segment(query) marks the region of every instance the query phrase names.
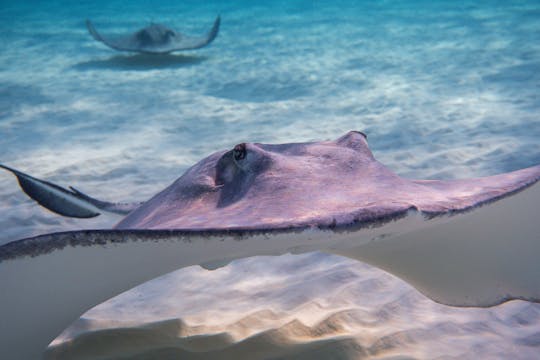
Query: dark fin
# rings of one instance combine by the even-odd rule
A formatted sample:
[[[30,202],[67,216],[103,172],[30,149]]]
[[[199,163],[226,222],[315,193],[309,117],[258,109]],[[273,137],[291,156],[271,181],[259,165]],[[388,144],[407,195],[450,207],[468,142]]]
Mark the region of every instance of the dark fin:
[[[63,216],[78,218],[91,218],[100,215],[98,209],[84,201],[70,191],[55,184],[35,178],[22,172],[4,165],[0,164],[0,167],[13,173],[17,178],[21,189],[31,198],[47,209]]]
[[[123,215],[127,214],[142,204],[140,203],[112,203],[99,200],[91,197],[72,187],[68,190],[53,183],[38,179],[22,172],[4,165],[0,164],[0,167],[13,173],[17,178],[21,189],[31,198],[47,209],[60,215],[68,217],[81,218],[91,218],[100,215],[100,210]]]

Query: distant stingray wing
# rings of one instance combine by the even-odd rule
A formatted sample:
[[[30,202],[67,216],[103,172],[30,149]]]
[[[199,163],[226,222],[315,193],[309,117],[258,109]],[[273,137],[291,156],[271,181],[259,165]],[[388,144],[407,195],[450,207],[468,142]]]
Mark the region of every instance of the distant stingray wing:
[[[196,49],[201,48],[211,43],[217,36],[219,31],[220,23],[220,15],[215,20],[213,25],[210,31],[205,36],[195,37],[183,36],[182,38],[171,44],[169,48],[165,50],[167,52]]]
[[[87,195],[72,187],[69,190],[50,182],[38,179],[13,168],[0,164],[0,167],[13,173],[17,178],[21,188],[28,196],[37,202],[42,206],[62,216],[78,218],[89,218],[99,216],[101,210],[114,213],[126,215],[141,204],[137,203],[130,204],[118,203],[112,203],[98,200]]]
[[[121,51],[132,51],[137,52],[141,50],[136,39],[134,35],[123,36],[117,37],[105,37],[98,33],[93,25],[90,20],[86,20],[86,25],[89,32],[94,39],[98,41],[103,43],[113,49]]]
[[[122,51],[126,51],[158,54],[169,53],[174,51],[189,50],[201,48],[212,42],[218,35],[220,24],[220,16],[218,16],[215,21],[210,31],[204,36],[196,37],[182,36],[178,39],[166,44],[162,45],[161,44],[141,46],[135,35],[131,35],[113,38],[104,36],[98,33],[90,20],[86,20],[86,25],[89,32],[95,40],[102,42],[106,45],[116,50]]]

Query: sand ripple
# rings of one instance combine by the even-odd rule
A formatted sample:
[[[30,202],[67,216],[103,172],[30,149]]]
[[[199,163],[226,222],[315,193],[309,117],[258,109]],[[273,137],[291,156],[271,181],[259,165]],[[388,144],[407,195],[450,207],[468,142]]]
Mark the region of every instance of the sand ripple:
[[[443,359],[506,358],[531,359],[540,351],[540,305],[516,301],[488,309],[453,308],[434,303],[401,281],[372,267],[335,256],[314,253],[295,256],[259,257],[235,261],[228,266],[214,271],[207,271],[197,267],[183,269],[137,288],[91,310],[69,328],[48,350],[47,359],[314,359]]]

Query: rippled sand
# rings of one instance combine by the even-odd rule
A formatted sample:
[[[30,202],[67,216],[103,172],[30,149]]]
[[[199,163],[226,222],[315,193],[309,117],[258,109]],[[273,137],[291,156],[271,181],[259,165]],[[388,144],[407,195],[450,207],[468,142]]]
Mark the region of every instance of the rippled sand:
[[[118,358],[141,359],[163,358],[210,359],[258,359],[281,358],[303,359],[318,358],[324,359],[443,358],[451,359],[504,358],[533,359],[538,353],[540,330],[540,305],[519,301],[514,301],[489,309],[454,308],[434,303],[398,279],[370,266],[330,255],[314,253],[305,255],[273,257],[258,257],[236,261],[224,268],[208,271],[198,267],[186,268],[145,284],[91,310],[60,337],[48,351],[49,359],[114,359]]]

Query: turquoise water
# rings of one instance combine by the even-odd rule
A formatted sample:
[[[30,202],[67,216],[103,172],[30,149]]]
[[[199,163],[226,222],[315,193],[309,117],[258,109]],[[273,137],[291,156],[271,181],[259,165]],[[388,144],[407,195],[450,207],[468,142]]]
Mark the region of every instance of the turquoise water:
[[[5,3],[0,10],[0,162],[63,185],[73,185],[94,196],[113,201],[143,201],[169,184],[191,165],[213,151],[229,148],[242,141],[277,143],[335,138],[351,129],[366,131],[375,157],[403,176],[418,178],[454,178],[489,175],[540,164],[540,1],[412,1],[274,1],[259,5],[252,2],[188,1],[113,1],[82,4],[72,1]],[[134,31],[155,21],[192,35],[206,33],[218,13],[222,18],[221,31],[211,46],[195,51],[159,56],[118,53],[91,39],[83,22],[90,18],[100,32],[113,34]],[[60,218],[40,208],[21,194],[12,176],[0,174],[0,243],[47,232],[86,228],[109,228],[120,219],[112,215],[84,221]],[[517,325],[510,321],[495,326],[488,311],[466,315],[452,309],[453,317],[481,316],[486,329],[457,328],[478,340],[458,339],[461,355],[492,356],[495,352],[525,358],[539,348],[539,308],[534,305],[513,303],[492,311],[525,313],[535,319],[518,340],[508,335]],[[387,286],[395,286],[396,320],[414,301],[398,301],[405,285],[396,280]],[[414,321],[446,315],[449,310],[436,307]],[[433,342],[412,336],[430,352],[444,337]],[[288,259],[292,268],[295,261],[317,264],[319,256]],[[285,260],[264,259],[269,273]],[[373,279],[387,279],[383,273],[373,269]],[[450,349],[439,356],[457,356]],[[183,316],[179,304],[174,316]],[[343,260],[331,256],[336,265]]]

